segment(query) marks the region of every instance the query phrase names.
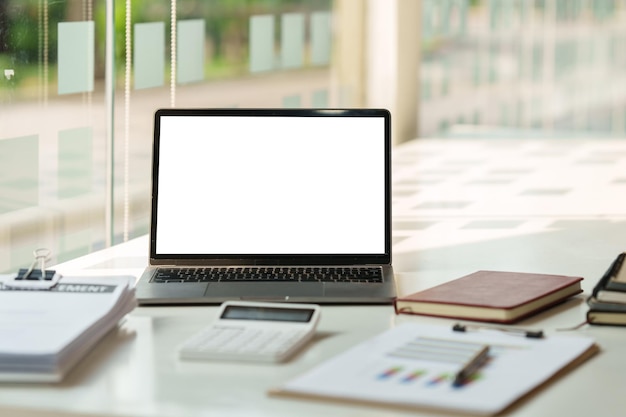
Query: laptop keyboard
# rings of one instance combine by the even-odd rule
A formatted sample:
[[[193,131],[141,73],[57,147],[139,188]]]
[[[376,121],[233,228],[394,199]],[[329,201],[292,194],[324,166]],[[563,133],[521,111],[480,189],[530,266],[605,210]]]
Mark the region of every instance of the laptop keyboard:
[[[353,268],[347,267],[208,267],[204,268],[160,268],[152,279],[152,282],[162,283],[177,282],[215,282],[219,281],[238,282],[265,281],[275,282],[279,281],[292,282],[347,282],[382,283],[382,269],[378,267],[357,267]]]

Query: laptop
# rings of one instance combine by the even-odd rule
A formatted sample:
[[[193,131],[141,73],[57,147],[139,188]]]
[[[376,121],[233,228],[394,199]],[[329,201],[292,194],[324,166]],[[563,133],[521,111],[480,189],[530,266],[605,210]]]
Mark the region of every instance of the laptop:
[[[392,303],[396,293],[391,262],[390,153],[390,113],[382,109],[162,109],[155,112],[153,154],[149,264],[137,283],[136,294],[140,304],[216,304],[229,300],[347,304]]]

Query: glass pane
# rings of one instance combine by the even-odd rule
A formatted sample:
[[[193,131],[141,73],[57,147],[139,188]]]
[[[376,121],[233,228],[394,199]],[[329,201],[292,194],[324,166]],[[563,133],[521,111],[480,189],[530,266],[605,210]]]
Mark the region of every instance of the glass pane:
[[[91,1],[78,2],[67,0],[48,2],[29,0],[4,0],[0,5],[0,179],[0,272],[10,272],[31,263],[34,248],[47,247],[53,252],[52,263],[68,258],[68,254],[83,254],[105,245],[105,167],[104,44],[103,6],[97,6]],[[80,242],[70,236],[83,236]]]
[[[0,141],[0,187],[0,214],[13,212],[38,206],[39,186],[39,139],[37,135],[16,138],[6,138]]]
[[[264,16],[252,16],[250,19],[250,72],[268,71],[274,68],[274,17],[268,15]]]
[[[59,22],[58,27],[58,94],[67,94],[93,91],[94,85],[94,21],[88,21],[86,22]]]
[[[529,136],[560,136],[564,134],[592,136],[623,136],[626,132],[624,117],[626,106],[626,74],[623,70],[626,64],[623,42],[626,31],[626,17],[623,1],[533,0],[426,0],[422,3],[421,78],[423,87],[420,114],[420,136],[449,135],[473,129],[468,123],[478,120],[497,136],[505,131],[500,128],[523,130]]]
[[[301,97],[298,95],[291,95],[293,96],[288,96],[283,98],[283,103],[282,107],[287,108],[297,108],[301,107]]]
[[[39,0],[0,0],[0,156],[4,161],[0,183],[0,272],[12,271],[30,262],[33,248],[44,246],[52,249],[54,263],[105,246],[110,231],[105,229],[106,183],[113,181],[113,244],[149,232],[153,117],[155,109],[166,107],[336,107],[344,95],[340,86],[333,87],[330,76],[332,0],[259,0],[226,2],[218,0],[176,0],[175,17],[170,14],[174,4],[168,0],[140,1],[115,1],[115,40],[113,72],[108,74],[115,82],[114,118],[107,119],[106,84],[106,2],[62,0],[47,3]],[[107,130],[113,133],[113,178],[107,178]],[[106,120],[112,120],[113,126],[106,126]]]
[[[281,64],[283,68],[293,68],[302,67],[304,60],[304,16],[301,14],[283,14],[281,20]]]
[[[134,88],[139,89],[163,86],[165,78],[165,24],[162,22],[152,22],[150,23],[139,23],[134,25],[133,61],[134,69]]]
[[[326,90],[318,90],[313,92],[312,103],[312,107],[317,108],[325,108],[329,107],[328,91]]]
[[[211,0],[178,0],[174,24],[177,31],[172,32],[171,2],[165,0],[148,2],[133,1],[130,32],[134,34],[135,45],[130,70],[124,48],[118,48],[116,57],[118,89],[116,96],[127,98],[117,102],[115,125],[115,197],[116,203],[115,233],[117,241],[148,233],[150,217],[150,198],[153,115],[155,110],[162,107],[331,107],[330,56],[330,25],[332,2],[316,0],[261,0],[234,2]],[[123,31],[118,21],[117,39],[126,39],[126,27]],[[134,74],[134,90],[125,78],[127,72]],[[171,67],[177,68],[173,83]],[[172,57],[172,40],[176,51]]]
[[[331,14],[328,12],[316,12],[312,14],[311,21],[311,43],[312,55],[311,60],[314,65],[326,65],[330,62],[331,40]]]
[[[198,19],[193,20],[179,21],[177,35],[177,79],[178,83],[185,83],[201,81],[204,79],[204,63],[205,59],[204,52],[205,28],[205,21]]]
[[[59,199],[65,199],[82,195],[88,195],[93,189],[93,135],[91,127],[84,127],[59,131],[58,136],[58,152],[57,191]]]

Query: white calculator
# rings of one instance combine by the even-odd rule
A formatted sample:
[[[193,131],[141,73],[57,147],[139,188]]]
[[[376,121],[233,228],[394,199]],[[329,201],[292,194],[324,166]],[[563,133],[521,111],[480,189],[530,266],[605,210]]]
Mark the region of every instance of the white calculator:
[[[307,343],[313,336],[319,320],[321,308],[312,304],[271,303],[236,301],[227,301],[221,305],[216,321],[193,336],[181,346],[179,351],[181,359],[204,359],[270,362],[280,362],[287,359]]]

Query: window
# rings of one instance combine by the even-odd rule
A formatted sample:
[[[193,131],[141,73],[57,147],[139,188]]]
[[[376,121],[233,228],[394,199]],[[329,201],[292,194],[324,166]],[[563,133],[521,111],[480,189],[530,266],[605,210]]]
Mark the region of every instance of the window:
[[[227,2],[215,0],[144,1],[140,0],[94,1],[7,0],[0,3],[0,249],[0,271],[7,272],[30,263],[35,247],[51,248],[54,264],[148,232],[149,223],[152,115],[160,107],[326,107],[331,103],[330,75],[332,3],[328,0],[235,0]],[[108,53],[107,44],[115,46]]]
[[[618,0],[444,0],[424,0],[422,10],[422,46],[420,136],[454,135],[459,136],[487,135],[498,136],[524,135],[538,137],[573,136],[623,136],[626,131],[626,50],[623,46],[626,39],[626,2]]]
[[[393,132],[401,141],[419,136],[551,136],[568,135],[625,136],[626,120],[626,3],[622,0],[429,0],[416,2],[376,0],[0,0],[0,272],[7,272],[31,263],[33,249],[44,246],[52,250],[54,264],[149,232],[152,116],[157,107],[388,107],[393,113]]]

